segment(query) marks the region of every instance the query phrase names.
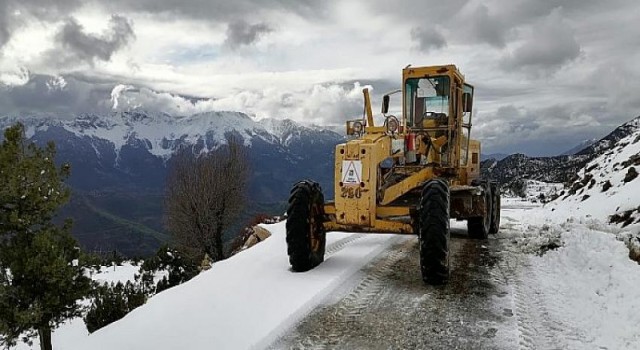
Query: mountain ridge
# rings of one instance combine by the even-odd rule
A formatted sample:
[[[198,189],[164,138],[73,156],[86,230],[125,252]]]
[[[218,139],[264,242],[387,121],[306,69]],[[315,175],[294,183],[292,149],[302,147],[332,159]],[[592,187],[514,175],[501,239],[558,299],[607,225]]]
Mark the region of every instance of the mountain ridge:
[[[589,161],[616,146],[620,140],[632,134],[640,128],[640,115],[619,126],[602,138],[573,155],[561,155],[549,157],[532,157],[522,154],[513,154],[506,157],[501,160],[489,159],[481,162],[481,169],[483,176],[492,178],[507,185],[513,181],[526,179],[557,183],[568,183],[573,181],[577,178],[577,174]]]
[[[225,143],[228,136],[238,137],[246,146],[251,169],[247,192],[247,204],[244,217],[247,221],[255,214],[281,214],[292,184],[303,179],[314,179],[324,187],[326,199],[333,197],[333,155],[336,144],[343,142],[346,137],[317,126],[308,127],[288,119],[269,119],[255,120],[241,112],[211,112],[178,117],[167,114],[135,110],[104,115],[84,114],[68,119],[34,117],[0,117],[0,128],[5,128],[21,121],[25,126],[28,139],[42,145],[51,140],[55,142],[57,151],[57,162],[71,164],[71,176],[66,180],[72,191],[71,202],[61,214],[74,219],[74,234],[86,248],[107,251],[116,250],[130,256],[152,254],[163,241],[157,237],[165,236],[162,207],[167,170],[172,165],[171,155],[179,148],[185,146],[192,147],[197,152],[207,152]],[[229,234],[238,228],[233,227]]]

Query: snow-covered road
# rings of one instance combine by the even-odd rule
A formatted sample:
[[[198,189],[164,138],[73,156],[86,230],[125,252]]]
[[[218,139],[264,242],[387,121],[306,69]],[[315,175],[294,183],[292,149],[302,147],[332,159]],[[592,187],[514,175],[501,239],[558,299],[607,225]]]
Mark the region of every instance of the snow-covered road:
[[[610,232],[603,231],[607,226],[567,221],[557,223],[547,219],[539,206],[517,201],[507,201],[502,214],[503,227],[501,233],[484,242],[468,239],[463,223],[452,222],[452,275],[449,285],[441,287],[424,286],[419,277],[417,238],[395,245],[363,269],[364,277],[348,292],[331,303],[320,307],[270,347],[274,349],[296,348],[303,349],[355,348],[364,349],[415,348],[434,349],[636,349],[640,347],[640,291],[640,266],[627,258],[627,248]]]
[[[374,235],[331,232],[328,236],[326,261],[307,273],[292,273],[289,268],[284,237],[284,223],[264,226],[274,234],[269,239],[213,267],[187,283],[160,293],[122,319],[88,336],[81,319],[76,319],[62,326],[53,335],[54,349],[174,349],[387,348],[562,349],[639,349],[640,344],[640,266],[629,259],[626,245],[618,239],[626,233],[597,221],[548,215],[543,207],[506,199],[503,209],[501,233],[483,242],[467,238],[465,224],[452,221],[452,275],[449,285],[441,287],[426,286],[420,279],[417,240],[414,236]],[[127,278],[132,272],[130,267],[122,273],[103,271],[101,279]],[[639,229],[631,225],[625,231]]]

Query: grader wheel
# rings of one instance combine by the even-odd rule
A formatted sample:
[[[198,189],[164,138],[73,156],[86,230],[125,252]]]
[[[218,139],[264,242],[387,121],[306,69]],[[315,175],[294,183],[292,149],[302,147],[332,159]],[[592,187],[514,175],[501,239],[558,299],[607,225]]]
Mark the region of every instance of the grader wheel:
[[[435,179],[426,183],[422,192],[419,210],[419,226],[420,260],[421,272],[423,280],[428,284],[443,284],[447,282],[449,278],[449,241],[450,237],[449,216],[449,202],[450,196],[448,184],[444,181],[439,179]]]
[[[471,238],[478,239],[487,239],[490,231],[492,218],[493,214],[493,198],[490,185],[484,181],[482,185],[484,192],[486,207],[484,212],[482,216],[469,218],[467,222],[468,233]]]
[[[501,197],[499,185],[495,183],[491,183],[492,197],[492,211],[491,222],[489,232],[490,234],[494,234],[498,233],[500,225],[501,209]]]
[[[289,206],[287,212],[288,217],[286,225],[286,239],[290,264],[293,271],[299,272],[308,271],[323,262],[326,243],[326,233],[323,226],[324,210],[324,198],[319,184],[311,181],[302,181],[294,185],[289,200]]]

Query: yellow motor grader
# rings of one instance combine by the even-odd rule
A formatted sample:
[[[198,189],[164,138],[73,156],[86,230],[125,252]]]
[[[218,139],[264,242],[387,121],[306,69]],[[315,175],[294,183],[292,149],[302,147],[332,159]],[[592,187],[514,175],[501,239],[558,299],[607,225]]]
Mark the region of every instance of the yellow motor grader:
[[[467,221],[469,237],[480,239],[498,231],[500,218],[500,190],[497,183],[480,179],[480,142],[470,138],[474,89],[454,65],[424,67],[408,67],[402,70],[402,89],[384,95],[382,105],[383,125],[375,126],[368,89],[363,89],[366,118],[347,121],[347,133],[352,139],[335,147],[335,200],[325,203],[320,185],[310,180],[299,181],[292,189],[287,212],[286,238],[290,263],[294,271],[306,271],[323,262],[326,240],[326,231],[415,234],[419,237],[421,274],[424,281],[430,284],[445,284],[449,277],[449,262],[450,218]],[[390,95],[401,93],[402,116],[389,114]]]

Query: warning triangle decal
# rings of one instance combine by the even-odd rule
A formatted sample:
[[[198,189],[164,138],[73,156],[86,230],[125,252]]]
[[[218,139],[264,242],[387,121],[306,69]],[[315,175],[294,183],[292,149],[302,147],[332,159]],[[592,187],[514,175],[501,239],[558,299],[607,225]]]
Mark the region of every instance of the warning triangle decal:
[[[344,161],[342,171],[342,180],[343,184],[347,185],[354,184],[360,184],[361,180],[361,175],[362,165],[360,161]]]

